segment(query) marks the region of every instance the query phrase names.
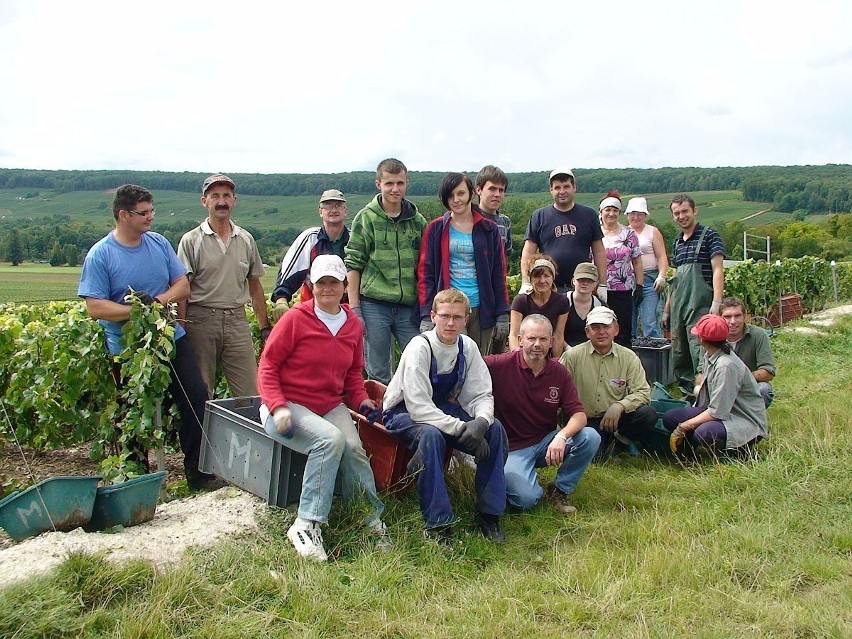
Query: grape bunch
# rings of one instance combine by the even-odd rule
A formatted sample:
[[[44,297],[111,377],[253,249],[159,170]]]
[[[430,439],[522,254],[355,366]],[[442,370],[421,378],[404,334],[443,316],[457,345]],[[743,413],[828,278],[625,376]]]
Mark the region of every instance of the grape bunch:
[[[641,337],[642,336],[632,338],[632,348],[651,348],[660,349],[670,345],[672,340],[663,338]]]

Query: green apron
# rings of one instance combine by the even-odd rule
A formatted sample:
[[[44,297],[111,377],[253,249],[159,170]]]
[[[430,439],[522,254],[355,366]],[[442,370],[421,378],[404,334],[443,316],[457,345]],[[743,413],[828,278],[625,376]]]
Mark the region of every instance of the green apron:
[[[697,323],[700,317],[708,313],[713,300],[713,289],[706,282],[702,274],[701,265],[698,261],[701,247],[708,228],[704,227],[694,253],[693,261],[676,267],[676,271],[670,286],[671,305],[670,303],[671,357],[672,370],[678,384],[691,392],[694,386],[695,378],[701,358],[700,339],[690,333],[690,329]]]

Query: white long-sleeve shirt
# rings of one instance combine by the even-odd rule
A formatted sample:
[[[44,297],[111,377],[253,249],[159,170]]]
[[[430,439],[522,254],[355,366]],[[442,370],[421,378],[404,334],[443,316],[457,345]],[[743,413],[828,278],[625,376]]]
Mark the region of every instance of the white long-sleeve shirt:
[[[402,354],[398,368],[390,383],[384,396],[383,406],[386,411],[403,401],[413,421],[430,424],[447,434],[455,436],[460,434],[464,422],[441,411],[434,403],[430,375],[431,355],[435,355],[438,375],[451,372],[455,367],[459,351],[457,344],[446,345],[439,340],[434,329],[421,334],[429,340],[429,345],[421,336],[412,339]],[[465,335],[461,335],[465,361],[464,381],[457,400],[462,409],[473,418],[484,417],[490,425],[494,420],[494,406],[491,377],[475,342]]]

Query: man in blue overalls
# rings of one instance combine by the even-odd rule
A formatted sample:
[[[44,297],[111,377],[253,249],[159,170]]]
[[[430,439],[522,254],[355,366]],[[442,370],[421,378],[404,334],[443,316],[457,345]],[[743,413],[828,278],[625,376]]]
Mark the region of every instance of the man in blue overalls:
[[[479,526],[486,538],[499,543],[506,540],[499,520],[507,506],[504,467],[508,453],[507,437],[502,424],[494,418],[494,404],[490,374],[474,341],[462,333],[469,315],[469,303],[465,294],[455,289],[446,289],[435,295],[430,318],[436,327],[412,339],[404,350],[398,367],[384,396],[384,426],[414,453],[408,472],[418,474],[417,486],[420,505],[425,521],[425,536],[445,545],[451,544],[454,517],[445,482],[444,463],[447,447],[473,455],[477,466],[475,475],[476,505]]]
[[[674,240],[672,264],[676,269],[661,321],[663,328],[670,328],[672,341],[671,356],[673,374],[684,393],[691,396],[695,393],[694,389],[702,352],[698,338],[690,332],[702,316],[708,313],[719,314],[724,290],[724,265],[725,249],[721,238],[717,232],[698,223],[695,202],[690,196],[682,194],[674,197],[670,206],[674,220],[683,233]]]

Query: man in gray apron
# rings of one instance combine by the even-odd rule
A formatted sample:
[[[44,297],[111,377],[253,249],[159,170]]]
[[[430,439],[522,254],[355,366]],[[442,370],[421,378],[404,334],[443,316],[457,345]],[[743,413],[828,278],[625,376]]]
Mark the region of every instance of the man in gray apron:
[[[672,265],[677,269],[671,284],[661,322],[664,328],[670,328],[672,344],[671,353],[672,370],[676,380],[686,395],[694,395],[696,376],[701,358],[700,341],[689,332],[702,316],[708,312],[718,314],[724,290],[724,267],[725,249],[720,235],[714,230],[697,223],[697,210],[694,200],[689,195],[681,194],[674,197],[670,205],[674,222],[681,228],[682,233],[673,243]]]

